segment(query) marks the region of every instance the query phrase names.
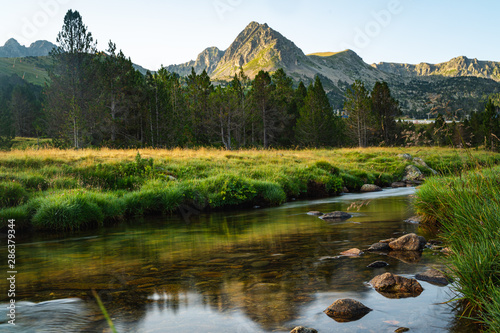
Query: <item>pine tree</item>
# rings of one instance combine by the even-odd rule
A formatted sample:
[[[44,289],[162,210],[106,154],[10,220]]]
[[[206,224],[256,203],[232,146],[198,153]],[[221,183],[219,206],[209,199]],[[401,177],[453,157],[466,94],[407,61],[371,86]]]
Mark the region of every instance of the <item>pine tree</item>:
[[[371,102],[369,94],[363,83],[356,80],[346,92],[345,97],[344,108],[348,115],[347,123],[348,129],[353,137],[358,143],[358,147],[366,147],[368,143],[368,135],[373,125],[373,118],[371,110]]]
[[[377,122],[376,127],[378,134],[380,140],[386,145],[394,143],[396,126],[395,117],[401,114],[398,103],[391,95],[390,90],[386,82],[376,82],[371,94],[372,109]]]

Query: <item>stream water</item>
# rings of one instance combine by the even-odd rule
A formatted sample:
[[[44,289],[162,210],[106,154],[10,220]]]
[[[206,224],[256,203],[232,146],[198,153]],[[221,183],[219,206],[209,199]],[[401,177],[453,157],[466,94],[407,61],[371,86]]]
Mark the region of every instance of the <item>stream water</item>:
[[[399,327],[408,327],[413,332],[473,332],[474,328],[458,320],[451,304],[442,304],[454,297],[449,287],[440,287],[421,281],[424,292],[416,298],[388,299],[366,284],[370,279],[387,271],[409,278],[432,267],[443,268],[446,263],[442,254],[427,249],[422,252],[402,257],[364,252],[360,257],[339,256],[340,252],[353,248],[365,249],[379,240],[414,232],[429,238],[417,225],[404,222],[412,213],[409,202],[413,187],[366,194],[351,194],[320,200],[291,202],[275,208],[181,216],[125,221],[114,226],[75,235],[40,234],[18,235],[16,254],[16,327],[8,324],[6,314],[8,283],[3,277],[0,281],[0,332],[107,332],[109,328],[90,291],[94,288],[102,300],[119,332],[288,332],[295,326],[313,327],[320,332],[392,332]],[[344,323],[336,322],[322,312],[338,298],[354,298],[374,310],[360,320]],[[306,213],[312,210],[324,211],[348,210],[354,216],[345,222],[327,222]],[[390,264],[384,268],[374,269],[365,267],[378,259]],[[2,245],[1,258],[7,258],[6,249]]]

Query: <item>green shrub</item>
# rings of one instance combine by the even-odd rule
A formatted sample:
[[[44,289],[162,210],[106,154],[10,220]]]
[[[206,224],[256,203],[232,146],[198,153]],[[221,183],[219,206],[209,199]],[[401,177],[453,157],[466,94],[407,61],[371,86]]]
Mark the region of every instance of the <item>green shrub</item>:
[[[279,205],[285,202],[287,198],[285,192],[281,186],[275,183],[266,181],[253,181],[254,187],[257,193],[255,200],[255,204],[260,205],[270,206],[274,206]]]
[[[42,176],[38,174],[22,174],[18,176],[18,178],[19,182],[23,184],[25,188],[38,191],[43,191],[47,189],[49,185],[49,184],[46,179]]]
[[[338,176],[340,175],[340,169],[334,166],[328,162],[323,160],[321,160],[314,163],[314,167],[321,169],[333,175]]]
[[[350,190],[359,191],[361,188],[365,183],[363,180],[356,176],[346,173],[341,173],[341,177],[343,182],[343,185],[349,189]]]
[[[0,183],[0,208],[5,207],[10,207],[20,205],[25,202],[28,198],[28,194],[24,187],[20,184],[16,182],[10,181],[4,181]]]

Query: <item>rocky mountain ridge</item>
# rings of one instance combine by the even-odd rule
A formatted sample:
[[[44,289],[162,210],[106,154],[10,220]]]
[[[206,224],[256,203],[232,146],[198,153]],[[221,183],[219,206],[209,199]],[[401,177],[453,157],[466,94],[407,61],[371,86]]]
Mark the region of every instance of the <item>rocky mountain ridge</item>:
[[[0,57],[7,58],[23,57],[32,56],[38,57],[39,56],[47,56],[52,49],[56,47],[56,45],[48,41],[44,40],[35,41],[28,47],[21,45],[15,38],[10,38],[4,45],[0,47]]]
[[[458,56],[446,62],[437,64],[423,63],[418,64],[392,63],[383,62],[376,64],[372,64],[372,67],[390,74],[395,74],[405,77],[439,76],[450,77],[458,77],[469,76],[493,79],[496,81],[500,81],[500,62],[488,61],[481,61],[475,58],[471,59],[464,56]]]

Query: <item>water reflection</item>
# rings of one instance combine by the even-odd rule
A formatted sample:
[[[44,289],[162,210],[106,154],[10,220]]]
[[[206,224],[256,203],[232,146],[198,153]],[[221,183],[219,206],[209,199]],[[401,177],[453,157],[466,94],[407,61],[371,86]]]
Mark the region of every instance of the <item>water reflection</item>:
[[[18,246],[19,270],[16,299],[34,302],[78,296],[93,305],[90,290],[96,288],[120,332],[208,331],[227,332],[288,332],[296,325],[313,327],[320,331],[393,331],[398,325],[425,332],[430,322],[439,331],[445,331],[454,317],[449,307],[435,304],[449,300],[448,289],[423,283],[424,291],[420,297],[409,300],[386,300],[365,283],[373,277],[386,271],[409,277],[432,266],[440,265],[440,257],[427,250],[423,254],[367,253],[359,257],[338,256],[340,252],[356,247],[364,250],[379,240],[416,231],[418,226],[401,222],[413,214],[408,209],[408,196],[414,190],[406,188],[368,194],[355,194],[324,200],[295,202],[275,208],[240,212],[205,214],[192,218],[189,226],[177,217],[132,221],[113,227],[75,237],[70,235],[63,240],[53,240],[50,235],[31,236]],[[357,322],[338,324],[321,312],[338,298],[353,297],[375,310]],[[306,214],[310,210],[330,211],[343,210],[352,207],[353,218],[343,222],[328,222]],[[101,331],[107,327],[103,319],[96,310],[87,320],[92,329]],[[365,267],[376,260],[387,261],[388,267],[375,269]],[[6,284],[1,280],[0,287],[5,291]],[[454,328],[454,332],[467,331]],[[2,294],[0,301],[7,301]]]

